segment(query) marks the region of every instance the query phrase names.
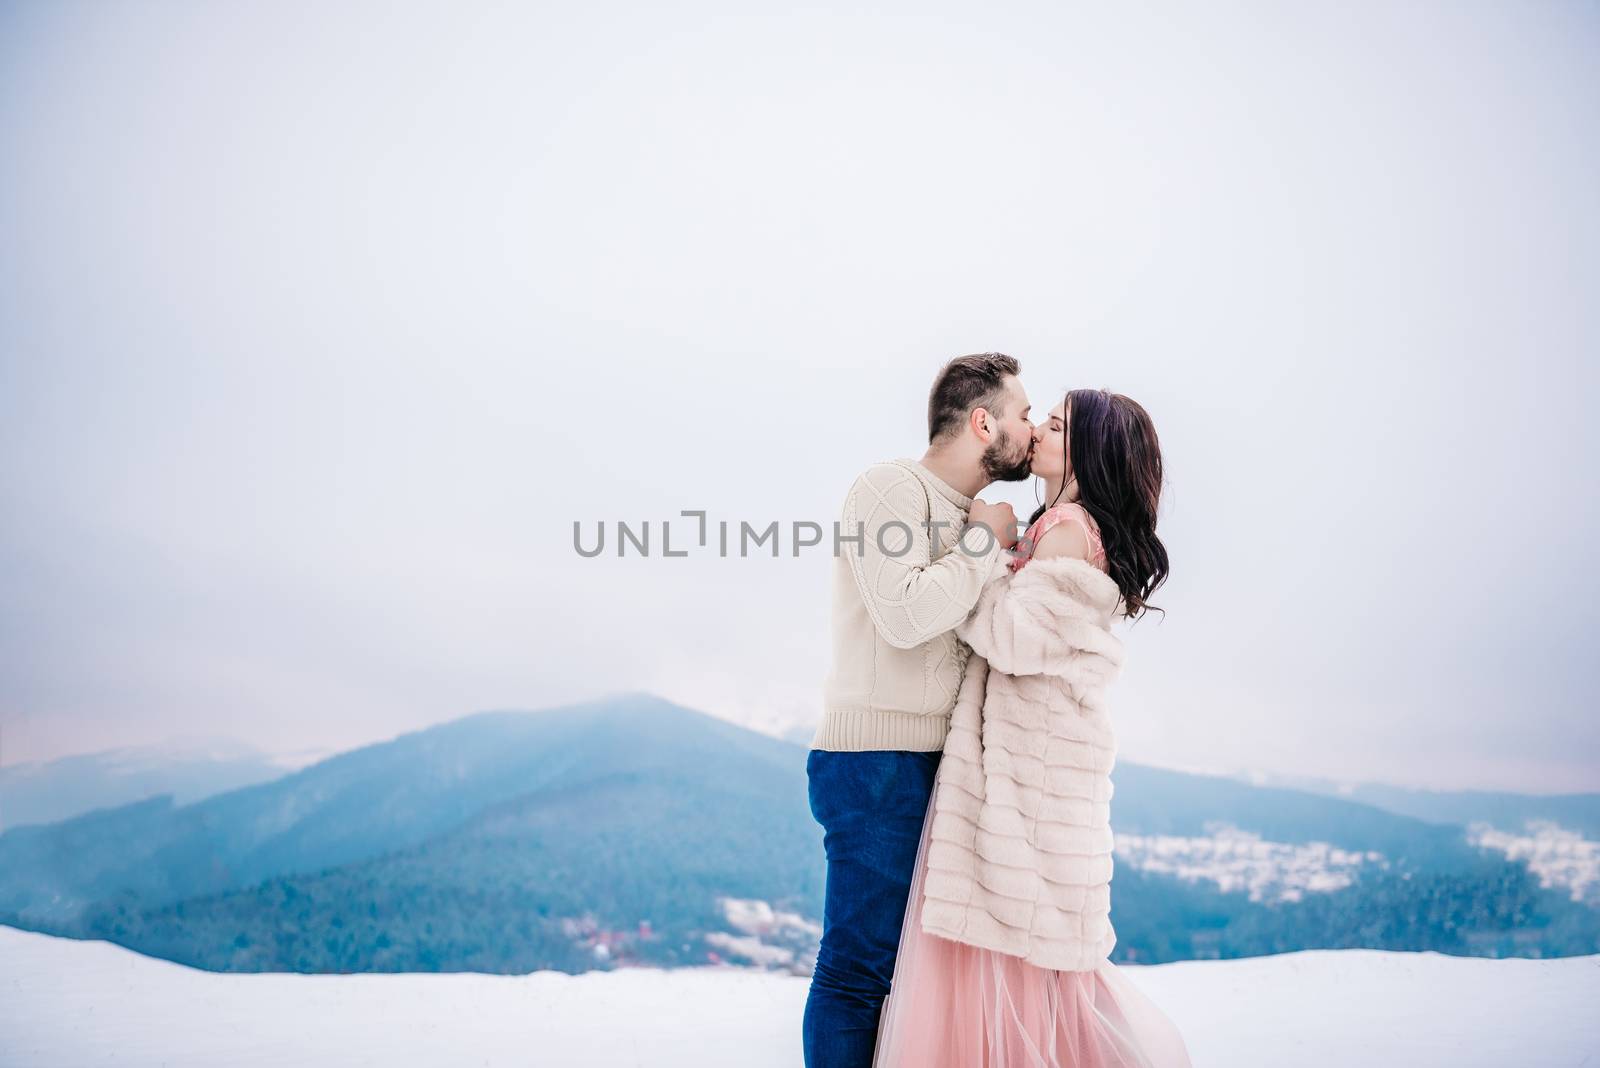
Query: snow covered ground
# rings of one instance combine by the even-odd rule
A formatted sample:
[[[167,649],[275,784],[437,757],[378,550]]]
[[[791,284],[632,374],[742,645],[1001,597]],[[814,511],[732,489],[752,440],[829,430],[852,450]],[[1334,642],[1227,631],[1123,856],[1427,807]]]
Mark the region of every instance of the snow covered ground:
[[[632,970],[571,976],[546,971],[517,977],[474,974],[311,976],[291,974],[219,975],[151,959],[108,943],[67,940],[0,927],[0,1064],[6,1068],[99,1065],[144,1066],[417,1065],[628,1066],[801,1067],[800,1026],[807,978],[730,969]],[[1197,1066],[1501,1066],[1600,1065],[1600,956],[1554,960],[1494,960],[1374,951],[1310,951],[1263,958],[1125,968],[1183,1029]]]

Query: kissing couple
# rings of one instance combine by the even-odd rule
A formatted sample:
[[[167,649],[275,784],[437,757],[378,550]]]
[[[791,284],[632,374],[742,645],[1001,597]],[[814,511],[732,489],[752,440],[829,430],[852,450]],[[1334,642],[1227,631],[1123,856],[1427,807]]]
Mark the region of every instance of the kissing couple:
[[[1093,389],[1072,389],[1035,425],[1014,357],[985,352],[953,358],[937,373],[928,400],[928,446],[922,457],[873,463],[850,486],[840,515],[843,538],[832,567],[832,665],[824,685],[824,709],[807,758],[809,808],[825,832],[824,929],[802,1021],[806,1068],[1189,1068],[1186,1044],[1167,1016],[1112,962],[1110,780],[1116,746],[1105,695],[1123,665],[1123,645],[1111,624],[1145,614],[1148,596],[1168,577],[1168,554],[1155,532],[1163,472],[1158,438],[1146,410],[1126,396]],[[1012,507],[975,499],[988,484],[1038,478],[1043,499],[1020,538]]]

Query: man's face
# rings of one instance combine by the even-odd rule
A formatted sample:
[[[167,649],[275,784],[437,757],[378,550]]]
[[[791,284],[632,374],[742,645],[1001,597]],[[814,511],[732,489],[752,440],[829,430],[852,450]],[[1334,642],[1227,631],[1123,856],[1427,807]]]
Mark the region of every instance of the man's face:
[[[1030,405],[1019,380],[1014,376],[1006,376],[1003,386],[1003,400],[988,412],[991,430],[995,435],[985,450],[981,460],[986,475],[993,481],[1018,481],[1030,476],[1035,431],[1030,420]]]

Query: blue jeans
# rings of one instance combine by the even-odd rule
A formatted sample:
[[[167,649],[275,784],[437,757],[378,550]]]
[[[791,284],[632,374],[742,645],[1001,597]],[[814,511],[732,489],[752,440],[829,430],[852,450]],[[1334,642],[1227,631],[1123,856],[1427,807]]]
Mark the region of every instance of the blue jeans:
[[[822,940],[802,1020],[805,1068],[870,1068],[875,1049],[880,1013],[889,991],[921,833],[942,753],[882,750],[851,752],[810,750],[807,765],[810,811],[823,828],[827,865]]]

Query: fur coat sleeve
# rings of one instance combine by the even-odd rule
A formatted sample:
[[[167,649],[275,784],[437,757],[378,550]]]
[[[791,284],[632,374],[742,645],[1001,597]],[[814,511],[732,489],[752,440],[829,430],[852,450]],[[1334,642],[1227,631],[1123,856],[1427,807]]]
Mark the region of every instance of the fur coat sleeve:
[[[993,669],[1015,675],[1050,675],[1060,677],[1090,672],[1106,683],[1112,682],[1122,663],[1122,644],[1108,629],[1120,594],[1112,578],[1084,560],[1056,557],[1033,560],[1016,572],[999,567],[982,589],[976,606],[956,629],[956,634]]]
[[[1072,558],[1036,558],[1015,573],[1003,568],[987,582],[972,613],[956,629],[973,650],[953,712],[934,792],[920,923],[928,933],[1019,956],[1040,967],[1086,971],[1108,956],[1116,940],[1109,918],[1112,847],[1109,812],[1115,739],[1106,710],[1105,690],[1122,670],[1123,644],[1110,629],[1121,598],[1114,580],[1086,561]]]

